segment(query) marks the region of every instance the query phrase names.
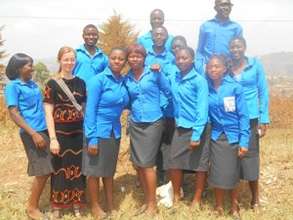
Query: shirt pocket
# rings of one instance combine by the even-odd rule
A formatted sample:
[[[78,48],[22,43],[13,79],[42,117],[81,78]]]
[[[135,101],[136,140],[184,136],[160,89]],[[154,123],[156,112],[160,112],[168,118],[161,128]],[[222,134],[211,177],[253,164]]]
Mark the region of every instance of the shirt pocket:
[[[22,91],[20,99],[20,101],[19,105],[22,107],[26,108],[30,108],[36,105],[39,100],[41,99],[41,95],[38,89],[33,89],[29,91]]]
[[[235,112],[236,108],[235,100],[235,96],[227,96],[229,97],[224,97],[223,99],[225,112]]]

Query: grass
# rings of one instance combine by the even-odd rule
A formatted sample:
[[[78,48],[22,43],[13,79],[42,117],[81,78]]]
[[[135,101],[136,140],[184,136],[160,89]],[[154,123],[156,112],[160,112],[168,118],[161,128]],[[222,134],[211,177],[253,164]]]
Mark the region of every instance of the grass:
[[[250,210],[248,206],[249,202],[249,197],[246,184],[241,183],[240,187],[241,215],[243,220],[260,219],[272,219],[289,220],[293,219],[293,198],[291,194],[293,183],[293,163],[292,159],[293,155],[293,129],[279,129],[275,128],[270,130],[267,135],[261,142],[261,176],[260,180],[262,200],[265,207],[260,212],[256,213]],[[17,128],[7,122],[4,127],[1,123],[0,130],[0,153],[1,157],[0,164],[0,219],[26,219],[25,208],[26,201],[29,193],[32,178],[28,177],[26,173],[26,159],[22,144],[18,136]],[[136,219],[131,217],[143,201],[143,193],[135,184],[136,180],[135,173],[128,159],[128,141],[125,137],[122,141],[122,146],[119,159],[117,173],[115,177],[115,196],[114,200],[118,212],[114,219]],[[188,207],[193,194],[193,186],[194,179],[193,175],[189,175],[186,179],[184,187],[185,193],[185,200],[175,209],[168,209],[161,207],[158,219],[216,219],[213,211],[213,191],[209,189],[207,196],[204,200],[203,211],[196,213],[191,213]],[[49,182],[41,199],[41,208],[49,212]],[[63,219],[74,219],[70,212],[64,215]],[[83,219],[93,219],[87,210]],[[230,219],[228,214],[223,217],[217,219]],[[125,191],[121,190],[121,186],[125,188]]]
[[[250,199],[247,186],[244,182],[240,184],[241,215],[243,220],[293,220],[293,198],[292,194],[293,178],[293,111],[293,101],[274,98],[272,100],[271,114],[273,122],[265,138],[261,140],[261,174],[260,181],[262,202],[264,206],[259,212],[254,212],[249,209],[249,201]],[[8,118],[7,112],[3,109],[3,103],[0,98],[0,187],[0,220],[20,220],[27,219],[25,212],[26,203],[29,193],[32,179],[26,175],[27,162],[24,150],[18,134],[18,130]],[[136,186],[136,179],[135,172],[129,160],[128,140],[123,134],[122,144],[119,157],[117,172],[115,178],[115,182],[114,203],[118,211],[113,219],[142,219],[132,217],[138,207],[142,204],[143,196],[141,189]],[[194,176],[190,175],[186,177],[184,186],[185,196],[184,201],[175,209],[168,209],[160,207],[158,219],[162,220],[167,219],[181,220],[182,219],[217,220],[231,219],[228,214],[220,218],[216,218],[213,212],[214,198],[212,190],[209,189],[206,197],[203,201],[203,210],[195,213],[190,211],[188,207],[193,196]],[[49,212],[49,180],[42,196],[40,205],[42,209]],[[87,209],[82,219],[89,220],[93,219]],[[76,219],[69,212],[64,215],[63,220]],[[102,206],[104,200],[102,196]],[[229,208],[227,203],[226,210]]]

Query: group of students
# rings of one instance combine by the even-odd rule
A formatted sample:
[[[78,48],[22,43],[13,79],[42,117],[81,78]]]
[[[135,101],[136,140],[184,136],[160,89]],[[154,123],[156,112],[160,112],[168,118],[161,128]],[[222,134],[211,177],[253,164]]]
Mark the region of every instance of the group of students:
[[[125,48],[113,48],[108,57],[96,46],[98,38],[98,29],[92,24],[86,26],[83,30],[84,45],[75,50],[69,47],[63,47],[58,51],[59,72],[46,83],[44,99],[36,83],[32,80],[33,60],[30,56],[20,53],[13,55],[6,68],[6,74],[10,80],[5,89],[5,98],[11,118],[21,128],[20,134],[28,159],[28,174],[34,177],[31,194],[28,202],[27,213],[32,219],[39,219],[43,216],[38,207],[39,199],[47,179],[51,176],[51,192],[50,199],[54,218],[59,218],[61,209],[72,208],[76,216],[80,216],[80,210],[86,203],[85,195],[88,195],[93,216],[97,218],[103,218],[107,216],[99,203],[99,181],[103,181],[107,210],[110,214],[113,210],[113,180],[117,163],[121,134],[120,116],[126,108],[129,112],[128,116],[130,140],[130,158],[136,170],[144,196],[144,203],[137,211],[135,215],[154,216],[157,212],[156,192],[157,174],[166,171],[168,179],[172,182],[175,203],[182,199],[180,194],[184,171],[196,171],[195,193],[191,205],[191,209],[200,209],[201,198],[207,179],[210,186],[215,188],[216,212],[223,214],[224,190],[231,190],[231,213],[235,219],[239,219],[237,188],[240,179],[248,180],[252,195],[251,207],[256,208],[259,204],[258,186],[259,170],[259,137],[264,136],[269,122],[268,105],[268,90],[264,72],[259,60],[245,56],[246,44],[240,25],[229,20],[232,5],[230,0],[215,0],[216,17],[202,25],[196,53],[188,46],[183,36],[172,37],[164,26],[164,13],[159,9],[153,10],[150,17],[152,30],[138,39],[137,43]],[[127,74],[123,75],[124,66],[128,63],[130,69]],[[89,193],[85,194],[86,184]]]

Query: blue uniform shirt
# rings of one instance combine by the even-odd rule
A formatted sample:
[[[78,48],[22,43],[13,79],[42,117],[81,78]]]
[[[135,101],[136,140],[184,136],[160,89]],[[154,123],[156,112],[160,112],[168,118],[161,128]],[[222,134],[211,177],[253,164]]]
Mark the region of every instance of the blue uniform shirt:
[[[76,49],[76,56],[77,54],[76,64],[73,71],[74,75],[82,79],[87,83],[89,79],[101,72],[107,67],[108,63],[108,59],[106,55],[98,48],[96,48],[96,53],[93,55],[89,54],[84,45],[81,45],[80,48]]]
[[[153,45],[152,35],[150,30],[149,32],[148,32],[144,35],[140,36],[137,41],[137,43],[143,46],[147,51],[150,47],[151,49]],[[168,37],[165,44],[165,48],[170,52],[172,51],[172,43],[173,37],[172,35],[168,35]]]
[[[229,46],[230,40],[234,37],[242,36],[242,27],[237,23],[230,20],[224,21],[226,22],[222,22],[216,17],[207,21],[201,25],[200,30],[197,49],[196,52],[195,67],[200,73],[204,73],[205,66],[212,54],[220,54],[229,55]]]
[[[146,65],[150,66],[154,64],[159,64],[163,73],[167,76],[169,75],[168,70],[169,72],[169,66],[174,60],[174,56],[170,51],[169,53],[166,49],[161,53],[159,54],[155,53],[155,52],[152,47],[147,50],[147,54],[145,62],[145,66]],[[168,105],[168,99],[161,91],[160,100],[160,105],[163,111],[164,118],[165,117],[172,117],[172,110],[170,104],[167,108],[166,106]]]
[[[5,89],[5,99],[7,107],[11,107],[13,106],[17,107],[21,115],[25,121],[30,127],[36,131],[42,131],[47,129],[45,119],[45,115],[43,107],[42,96],[41,92],[39,88],[35,82],[31,80],[27,82],[24,82],[19,79],[11,80],[7,85]],[[23,128],[19,131],[23,132]]]
[[[134,79],[134,74],[130,71],[127,76],[126,81],[126,86],[128,90],[130,98],[131,120],[135,122],[153,122],[159,119],[163,116],[160,106],[160,90],[167,97],[169,103],[172,98],[169,82],[162,72],[153,72],[149,67],[145,67],[143,72],[139,80]]]
[[[211,136],[212,140],[216,141],[223,132],[225,134],[230,144],[237,143],[242,147],[248,148],[249,136],[250,130],[249,119],[249,115],[242,87],[241,85],[228,75],[226,75],[222,80],[220,87],[216,91],[212,84],[211,80],[208,80],[209,88],[209,118],[211,122],[212,126],[212,132]]]
[[[242,85],[249,112],[250,119],[257,119],[262,124],[269,123],[269,95],[267,82],[265,77],[265,73],[262,65],[257,59],[253,58],[247,58],[247,64],[243,71],[238,75],[233,77]]]
[[[176,127],[192,128],[193,132],[192,134],[191,141],[199,141],[202,133],[207,122],[208,112],[208,86],[206,80],[201,76],[193,69],[183,77],[178,70],[175,75],[171,76],[171,86],[173,98],[174,114],[176,125]]]
[[[103,72],[93,77],[88,84],[87,91],[87,97],[86,110],[84,124],[85,130],[85,134],[88,140],[89,145],[94,145],[98,143],[99,138],[110,138],[113,130],[115,138],[121,138],[121,130],[120,117],[123,110],[128,104],[129,99],[127,90],[124,84],[125,78],[121,76],[118,80],[109,68],[106,68]]]

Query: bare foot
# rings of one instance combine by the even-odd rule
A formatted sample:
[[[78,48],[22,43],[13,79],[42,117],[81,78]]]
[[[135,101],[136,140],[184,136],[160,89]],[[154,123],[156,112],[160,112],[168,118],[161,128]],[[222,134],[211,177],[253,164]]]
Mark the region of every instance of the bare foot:
[[[224,215],[224,211],[223,207],[215,207],[214,211],[215,210],[217,214],[217,216],[223,216]]]
[[[190,209],[193,211],[200,211],[201,207],[201,206],[200,202],[193,200],[190,206]]]
[[[148,216],[153,217],[154,217],[158,214],[158,210],[157,207],[147,207],[144,213]]]
[[[44,215],[39,209],[31,208],[27,208],[26,213],[27,211],[27,214],[31,219],[36,220],[42,219],[44,216]]]
[[[98,220],[99,219],[103,219],[107,217],[107,214],[102,210],[100,206],[96,206],[91,209],[92,214],[94,217],[94,218]]]

